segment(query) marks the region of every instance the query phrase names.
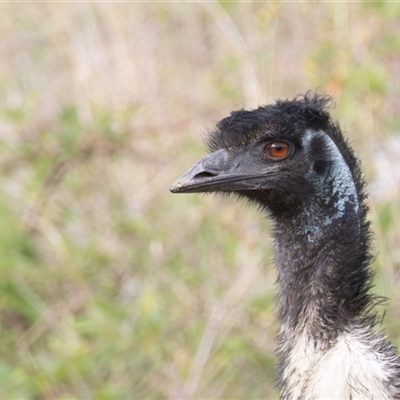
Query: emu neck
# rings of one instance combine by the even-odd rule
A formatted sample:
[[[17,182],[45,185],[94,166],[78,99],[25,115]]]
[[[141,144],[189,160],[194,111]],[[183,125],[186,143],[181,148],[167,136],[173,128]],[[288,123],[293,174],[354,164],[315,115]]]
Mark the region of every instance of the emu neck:
[[[276,255],[280,288],[280,319],[282,324],[294,330],[308,325],[312,331],[319,332],[324,331],[331,337],[336,335],[338,330],[343,328],[352,319],[362,312],[364,301],[358,298],[367,282],[368,276],[364,271],[360,270],[361,245],[360,222],[357,214],[351,206],[347,205],[341,217],[336,219],[314,206],[301,214],[292,216],[289,221],[277,221],[276,230]]]
[[[335,219],[322,230],[328,210],[315,205],[306,212],[291,217],[290,224],[282,219],[276,220],[276,253],[280,294],[279,315],[281,325],[278,351],[280,374],[279,385],[282,391],[282,399],[335,398],[391,398],[381,374],[398,374],[396,367],[385,359],[384,342],[372,333],[368,311],[372,304],[370,292],[370,274],[368,250],[368,226],[363,219],[366,209],[359,212],[348,202],[340,218]],[[393,377],[384,378],[389,382]]]

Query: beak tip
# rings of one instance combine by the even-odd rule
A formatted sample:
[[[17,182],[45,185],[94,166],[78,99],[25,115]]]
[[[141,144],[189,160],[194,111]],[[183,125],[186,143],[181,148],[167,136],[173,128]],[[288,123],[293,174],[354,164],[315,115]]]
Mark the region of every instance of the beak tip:
[[[178,193],[180,188],[182,187],[182,184],[180,182],[176,181],[170,186],[170,188],[169,189],[171,193]]]

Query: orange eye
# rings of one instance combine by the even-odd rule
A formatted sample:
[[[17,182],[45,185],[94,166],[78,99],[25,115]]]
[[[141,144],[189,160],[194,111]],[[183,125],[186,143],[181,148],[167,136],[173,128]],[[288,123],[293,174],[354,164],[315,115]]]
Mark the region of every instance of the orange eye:
[[[287,143],[279,141],[277,141],[269,144],[266,148],[268,155],[276,159],[280,159],[283,158],[288,155],[290,147]]]

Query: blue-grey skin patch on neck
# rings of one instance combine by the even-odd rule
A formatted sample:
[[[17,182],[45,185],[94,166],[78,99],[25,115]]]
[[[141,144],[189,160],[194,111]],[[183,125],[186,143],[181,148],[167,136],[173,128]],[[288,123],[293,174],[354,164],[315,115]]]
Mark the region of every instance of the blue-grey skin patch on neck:
[[[346,202],[352,204],[356,214],[359,210],[358,196],[351,172],[342,155],[333,141],[328,135],[324,135],[324,138],[330,153],[331,154],[332,166],[330,170],[328,178],[333,182],[333,195],[337,194],[337,200],[335,204],[337,211],[335,218],[339,218],[344,215]]]
[[[352,174],[342,155],[334,142],[325,132],[321,131],[316,132],[308,129],[305,133],[302,143],[304,149],[311,149],[310,143],[317,138],[321,139],[325,145],[326,153],[330,162],[330,167],[327,171],[326,175],[320,176],[313,170],[312,154],[306,154],[308,163],[311,165],[309,170],[306,175],[314,188],[317,197],[321,199],[321,202],[330,207],[329,212],[322,214],[310,210],[307,214],[310,218],[310,223],[303,228],[303,232],[308,238],[308,242],[314,242],[323,228],[329,226],[335,221],[343,217],[346,212],[352,211],[354,215],[358,215],[359,209],[359,203],[357,191],[354,183]]]

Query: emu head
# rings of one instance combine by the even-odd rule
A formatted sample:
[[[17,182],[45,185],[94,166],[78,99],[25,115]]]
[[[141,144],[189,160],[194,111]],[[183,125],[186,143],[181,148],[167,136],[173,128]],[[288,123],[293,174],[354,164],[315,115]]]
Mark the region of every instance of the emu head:
[[[328,210],[327,220],[343,216],[346,210],[357,214],[363,187],[357,160],[341,133],[338,125],[332,122],[329,113],[331,101],[330,96],[310,95],[309,93],[291,100],[279,100],[274,104],[249,111],[243,110],[232,112],[230,116],[220,121],[208,138],[208,146],[211,153],[196,164],[186,173],[174,182],[170,190],[175,193],[214,192],[234,193],[254,201],[271,212],[273,216],[288,215],[306,210],[311,211],[317,206]]]

